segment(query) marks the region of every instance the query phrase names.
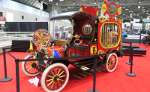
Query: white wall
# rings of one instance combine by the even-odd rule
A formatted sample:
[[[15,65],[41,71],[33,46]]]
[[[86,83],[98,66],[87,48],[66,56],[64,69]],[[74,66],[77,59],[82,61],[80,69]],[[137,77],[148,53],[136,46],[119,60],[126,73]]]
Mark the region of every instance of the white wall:
[[[10,0],[0,0],[0,12],[4,12],[4,16],[6,16],[7,23],[8,22],[35,22],[37,17],[37,21],[40,22],[48,22],[49,20],[49,13],[43,11],[29,6],[24,5],[20,3],[15,2]],[[22,19],[22,16],[24,16],[24,19]]]

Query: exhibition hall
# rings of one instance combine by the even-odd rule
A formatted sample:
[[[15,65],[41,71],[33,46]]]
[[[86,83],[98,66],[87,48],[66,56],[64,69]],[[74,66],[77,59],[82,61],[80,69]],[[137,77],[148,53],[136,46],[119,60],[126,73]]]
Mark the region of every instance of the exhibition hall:
[[[71,92],[150,92],[150,0],[0,0],[0,92]]]

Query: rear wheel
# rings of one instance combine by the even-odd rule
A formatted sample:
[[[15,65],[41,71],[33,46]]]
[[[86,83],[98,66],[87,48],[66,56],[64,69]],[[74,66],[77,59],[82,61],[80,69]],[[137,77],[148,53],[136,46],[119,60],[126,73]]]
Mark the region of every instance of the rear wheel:
[[[40,72],[38,68],[38,64],[39,66],[38,61],[24,61],[26,62],[22,62],[22,69],[25,75],[30,76],[35,76],[39,74]],[[34,59],[34,56],[32,55],[28,55],[23,59]]]
[[[68,82],[69,78],[69,73],[68,69],[64,64],[60,63],[55,63],[49,66],[49,67],[45,69],[42,75],[41,80],[41,85],[43,89],[47,92],[58,92],[62,91]]]
[[[118,57],[116,53],[111,53],[106,57],[105,70],[108,72],[114,72],[116,70],[118,63]]]

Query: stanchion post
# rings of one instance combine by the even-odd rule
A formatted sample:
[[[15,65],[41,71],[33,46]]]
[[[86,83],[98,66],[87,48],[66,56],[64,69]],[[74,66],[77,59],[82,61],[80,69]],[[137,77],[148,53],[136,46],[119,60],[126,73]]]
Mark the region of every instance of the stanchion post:
[[[19,60],[17,59],[15,59],[16,69],[16,92],[20,92],[20,82],[19,69]]]
[[[4,48],[2,48],[3,52],[3,58],[4,62],[3,60],[4,64],[4,78],[2,79],[0,79],[0,82],[8,82],[12,80],[12,78],[8,77],[7,74],[7,69],[6,56],[6,49]]]
[[[92,71],[93,75],[93,89],[92,89],[87,92],[98,92],[100,91],[96,90],[96,74],[97,62],[98,61],[97,56],[94,60],[94,63]]]
[[[131,65],[131,57],[129,55],[129,59],[126,63],[127,65]]]
[[[132,50],[133,52],[132,43],[133,42],[129,42],[130,45],[129,54],[130,52],[129,57],[128,63],[127,61],[126,64],[131,65],[131,61],[133,60],[132,56],[133,54]]]
[[[133,51],[132,42],[130,42],[130,72],[126,74],[130,77],[135,77],[136,75],[133,71]]]

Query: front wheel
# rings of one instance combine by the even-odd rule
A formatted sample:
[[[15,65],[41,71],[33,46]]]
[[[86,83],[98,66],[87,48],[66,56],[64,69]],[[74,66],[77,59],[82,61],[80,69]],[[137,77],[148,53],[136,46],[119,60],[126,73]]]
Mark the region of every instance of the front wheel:
[[[55,63],[49,66],[49,67],[45,69],[42,75],[41,80],[41,85],[43,89],[47,92],[58,92],[62,91],[68,82],[69,78],[69,73],[68,69],[64,64],[60,63]]]
[[[108,72],[114,72],[116,70],[118,63],[118,57],[116,53],[111,53],[106,57],[105,70]]]

